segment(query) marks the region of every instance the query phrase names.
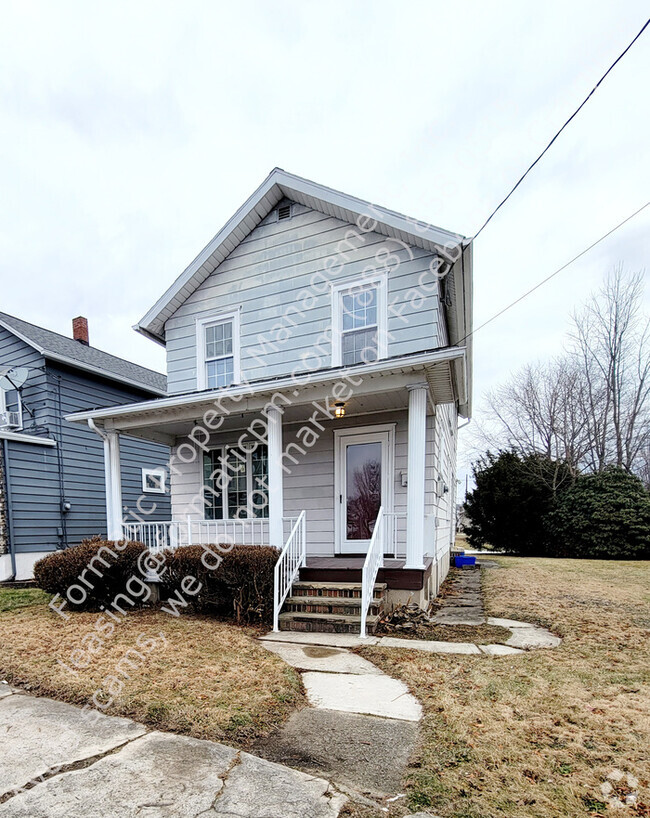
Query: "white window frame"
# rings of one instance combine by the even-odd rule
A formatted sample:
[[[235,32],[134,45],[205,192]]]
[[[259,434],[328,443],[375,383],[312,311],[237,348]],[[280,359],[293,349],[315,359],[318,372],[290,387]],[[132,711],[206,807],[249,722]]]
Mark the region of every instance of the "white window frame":
[[[142,492],[148,494],[166,494],[166,470],[163,468],[141,468],[142,476]],[[152,476],[160,479],[160,484],[161,488],[152,488],[147,485],[147,477]]]
[[[377,361],[387,358],[387,274],[383,272],[375,275],[331,283],[332,333],[332,367],[342,367],[342,343],[343,337],[342,324],[342,295],[355,290],[361,290],[374,285],[377,289]]]
[[[18,405],[19,425],[16,427],[12,427],[13,431],[18,431],[23,429],[23,416],[22,397],[19,390],[10,390],[12,391],[16,391],[18,395]],[[7,409],[5,389],[0,388],[0,414],[8,411]]]
[[[241,349],[240,339],[241,308],[225,313],[196,320],[197,382],[197,390],[207,389],[207,361],[205,353],[206,345],[206,329],[211,326],[231,321],[233,328],[232,334],[233,342],[233,385],[241,383],[240,353]]]
[[[210,447],[205,453],[216,451],[220,452],[221,458],[227,459],[229,449],[238,449],[245,454],[246,482],[246,496],[247,500],[246,509],[247,517],[229,517],[228,486],[221,490],[222,512],[223,516],[216,521],[234,521],[264,520],[268,521],[269,517],[258,517],[251,513],[253,506],[251,501],[254,491],[260,490],[254,484],[252,457],[254,449],[250,448],[251,440],[245,440],[242,446],[235,443]],[[202,490],[204,486],[203,456],[200,460],[201,467],[200,480]],[[266,508],[269,509],[269,493],[267,484],[266,501]],[[203,515],[204,521],[215,521],[205,516],[205,503]],[[258,443],[257,445],[268,445],[264,444]],[[267,448],[267,460],[268,458],[268,446]],[[267,473],[267,483],[269,478]]]

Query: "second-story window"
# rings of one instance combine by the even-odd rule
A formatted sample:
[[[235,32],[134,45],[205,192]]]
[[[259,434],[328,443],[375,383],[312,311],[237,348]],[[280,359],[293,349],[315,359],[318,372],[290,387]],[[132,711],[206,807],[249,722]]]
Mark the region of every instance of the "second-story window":
[[[359,363],[370,363],[386,356],[385,344],[386,340],[386,277],[382,275],[369,279],[332,285],[332,330],[332,366],[347,366]]]
[[[239,312],[234,312],[197,322],[197,388],[202,389],[213,389],[226,387],[238,383],[240,379],[239,362]]]

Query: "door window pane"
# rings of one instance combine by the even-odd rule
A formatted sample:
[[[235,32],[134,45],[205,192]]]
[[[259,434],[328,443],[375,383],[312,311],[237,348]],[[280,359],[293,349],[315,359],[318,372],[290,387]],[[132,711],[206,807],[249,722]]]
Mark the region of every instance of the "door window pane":
[[[366,540],[370,539],[381,503],[381,458],[382,446],[380,442],[368,443],[346,445],[346,527],[348,540]]]
[[[269,514],[268,501],[268,446],[259,444],[251,455],[252,479],[252,485],[250,501],[252,516],[262,518],[268,518]]]
[[[221,459],[222,453],[222,449],[217,449],[204,453],[203,466],[203,491],[205,511],[205,519],[218,520],[223,518],[223,493],[221,487],[224,484],[221,478],[222,468]]]

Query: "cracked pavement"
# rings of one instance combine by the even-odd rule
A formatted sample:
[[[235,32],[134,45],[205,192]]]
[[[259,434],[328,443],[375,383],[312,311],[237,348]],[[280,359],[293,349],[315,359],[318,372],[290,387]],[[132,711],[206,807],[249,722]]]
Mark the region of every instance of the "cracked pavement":
[[[96,721],[84,721],[79,707],[44,698],[35,698],[0,683],[0,739],[2,750],[0,769],[0,818],[191,818],[336,818],[347,799],[326,780],[256,757],[218,743],[153,731],[127,719],[101,715]]]

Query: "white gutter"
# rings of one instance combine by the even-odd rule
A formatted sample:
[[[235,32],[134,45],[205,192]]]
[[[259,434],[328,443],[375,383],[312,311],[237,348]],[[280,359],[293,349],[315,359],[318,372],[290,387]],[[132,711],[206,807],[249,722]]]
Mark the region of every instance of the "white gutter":
[[[54,439],[32,435],[24,434],[17,432],[13,432],[6,430],[0,430],[0,439],[28,444],[40,445],[50,447],[55,447],[57,444]]]
[[[65,419],[71,422],[86,422],[92,419],[100,420],[149,411],[156,411],[209,402],[219,399],[235,399],[248,395],[259,395],[292,387],[303,387],[327,382],[347,376],[359,376],[388,373],[397,368],[421,368],[426,365],[440,362],[466,359],[466,348],[449,347],[442,350],[400,358],[385,359],[369,364],[331,369],[326,371],[319,370],[304,376],[298,374],[261,382],[252,382],[224,389],[198,392],[102,409],[79,412],[67,415]]]

